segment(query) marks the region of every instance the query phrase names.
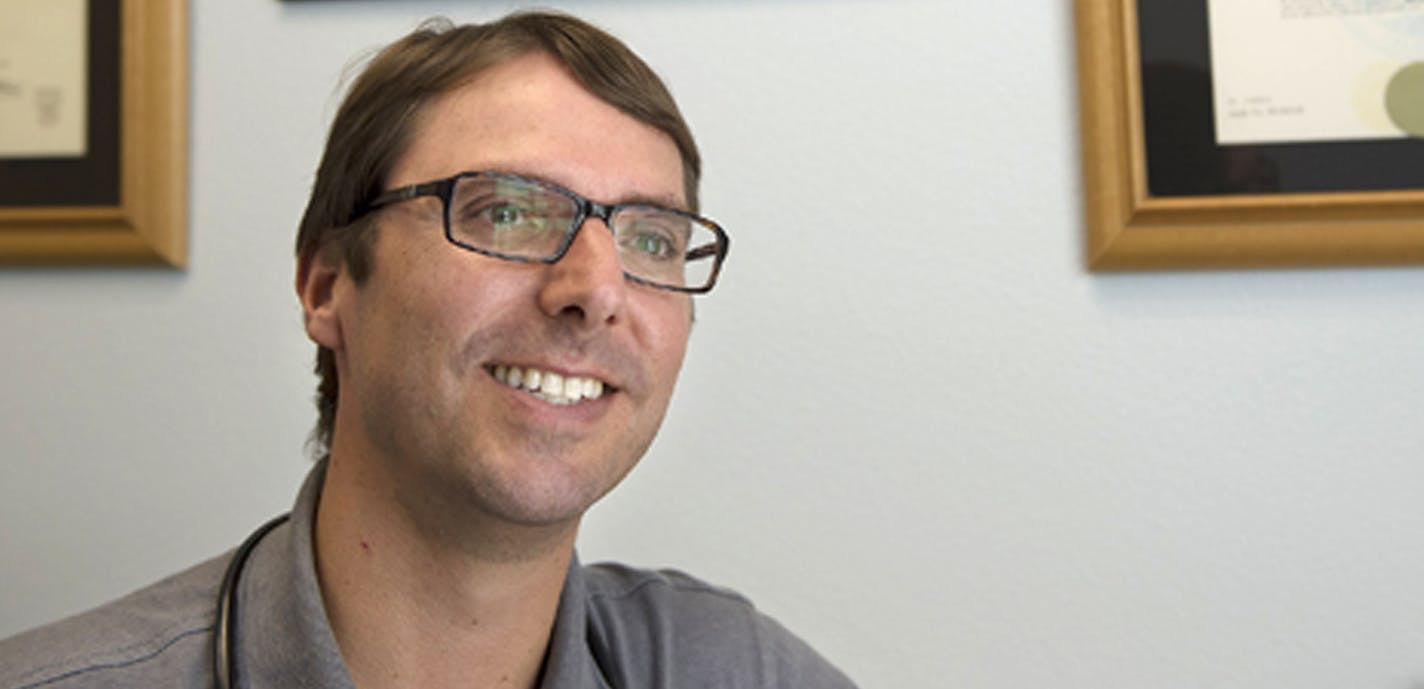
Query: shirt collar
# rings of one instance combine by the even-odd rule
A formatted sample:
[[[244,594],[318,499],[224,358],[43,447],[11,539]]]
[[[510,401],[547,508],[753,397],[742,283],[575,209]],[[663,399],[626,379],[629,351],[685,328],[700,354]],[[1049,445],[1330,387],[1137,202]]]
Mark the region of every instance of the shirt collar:
[[[317,463],[309,473],[296,499],[289,522],[270,534],[262,545],[254,551],[240,585],[239,624],[237,634],[239,687],[330,687],[334,689],[355,689],[330,627],[316,577],[312,539],[315,514],[326,467],[324,460]],[[261,630],[256,634],[244,635],[243,630]]]
[[[319,687],[337,689],[355,689],[329,623],[315,570],[313,539],[315,515],[327,464],[322,459],[310,470],[292,509],[290,521],[269,534],[253,552],[239,583],[238,627],[235,640],[238,687]],[[540,689],[608,689],[609,685],[588,642],[588,595],[582,567],[575,552],[570,563],[542,673]],[[261,630],[255,634],[243,634],[248,630]]]
[[[610,685],[596,661],[594,653],[588,641],[588,595],[583,571],[576,552],[571,560],[561,597],[540,684],[540,689],[558,689],[572,687],[595,689],[609,689]]]

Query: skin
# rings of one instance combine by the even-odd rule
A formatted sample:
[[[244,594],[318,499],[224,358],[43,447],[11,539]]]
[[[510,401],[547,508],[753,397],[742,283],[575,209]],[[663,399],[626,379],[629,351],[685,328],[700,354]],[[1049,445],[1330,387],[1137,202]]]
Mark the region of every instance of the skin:
[[[383,209],[373,247],[373,271],[359,287],[337,260],[304,256],[297,278],[309,337],[334,351],[340,387],[328,474],[317,513],[316,554],[323,594],[339,645],[359,686],[533,686],[548,639],[579,521],[589,507],[623,478],[648,448],[664,415],[684,356],[692,316],[688,296],[636,285],[622,277],[611,234],[599,219],[587,220],[565,257],[553,265],[506,262],[462,250],[443,239],[438,198],[422,198]],[[499,170],[543,178],[605,203],[641,200],[684,208],[681,159],[671,138],[596,99],[547,56],[534,53],[503,63],[426,106],[410,146],[389,174],[388,188],[443,178],[464,170]],[[601,379],[610,391],[597,401],[557,407],[495,381],[488,370],[501,363]]]

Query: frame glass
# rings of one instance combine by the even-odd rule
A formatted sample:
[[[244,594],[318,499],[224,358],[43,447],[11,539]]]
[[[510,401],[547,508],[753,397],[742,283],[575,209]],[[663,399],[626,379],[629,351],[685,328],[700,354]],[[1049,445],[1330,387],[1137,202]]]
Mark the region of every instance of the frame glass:
[[[1211,126],[1211,79],[1206,26],[1206,0],[1075,0],[1088,268],[1095,271],[1167,269],[1424,264],[1424,142],[1412,139],[1218,147]]]
[[[515,174],[487,171],[465,171],[447,178],[388,190],[378,195],[356,212],[357,218],[392,204],[424,196],[438,197],[442,204],[443,234],[450,243],[463,249],[499,259],[521,262],[553,263],[561,260],[588,218],[596,218],[617,235],[613,215],[618,212],[636,209],[648,210],[679,217],[712,233],[714,242],[690,248],[683,256],[684,262],[712,258],[705,282],[692,286],[668,284],[634,274],[624,265],[626,277],[634,282],[659,289],[695,294],[705,294],[712,290],[729,249],[730,239],[717,222],[687,211],[644,203],[602,204],[556,184]],[[520,255],[480,246],[456,235],[452,227],[452,207],[456,190],[461,181],[476,178],[490,179],[507,183],[511,182],[554,194],[572,203],[576,211],[562,237],[561,243],[545,255]]]

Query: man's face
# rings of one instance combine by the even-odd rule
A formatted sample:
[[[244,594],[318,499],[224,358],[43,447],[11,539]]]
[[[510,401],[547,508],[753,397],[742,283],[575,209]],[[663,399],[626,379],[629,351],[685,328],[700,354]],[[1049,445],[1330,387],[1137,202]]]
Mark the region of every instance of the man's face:
[[[507,262],[460,249],[443,238],[440,200],[425,196],[381,210],[369,278],[358,287],[343,272],[332,288],[331,311],[336,332],[308,327],[315,340],[335,350],[340,386],[332,461],[359,461],[390,484],[402,506],[444,519],[472,509],[485,517],[523,525],[574,521],[628,472],[651,443],[669,402],[689,334],[691,302],[686,295],[636,285],[623,278],[612,236],[600,220],[588,219],[565,256],[554,264]],[[423,182],[470,170],[511,172],[547,180],[604,203],[644,200],[675,207],[685,206],[680,154],[669,136],[626,115],[587,92],[550,57],[535,53],[505,63],[425,106],[407,151],[386,180],[388,189]],[[527,381],[529,372],[602,382],[603,396],[562,405],[495,379],[498,367],[517,367]]]

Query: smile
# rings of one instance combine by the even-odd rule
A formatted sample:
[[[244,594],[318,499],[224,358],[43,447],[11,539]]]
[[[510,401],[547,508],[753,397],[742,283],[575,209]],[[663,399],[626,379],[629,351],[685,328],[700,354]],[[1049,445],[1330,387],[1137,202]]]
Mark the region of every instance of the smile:
[[[586,400],[590,401],[599,399],[604,393],[605,387],[603,381],[591,378],[575,376],[567,376],[530,367],[498,365],[488,368],[496,380],[509,387],[525,391],[537,398],[548,403],[563,406],[572,405]]]

